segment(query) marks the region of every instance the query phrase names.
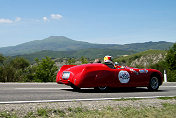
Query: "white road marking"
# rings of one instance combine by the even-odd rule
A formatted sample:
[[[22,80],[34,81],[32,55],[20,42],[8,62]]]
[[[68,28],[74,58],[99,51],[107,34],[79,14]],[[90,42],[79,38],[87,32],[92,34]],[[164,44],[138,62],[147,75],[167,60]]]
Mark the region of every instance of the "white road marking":
[[[0,104],[17,104],[32,103],[42,103],[57,102],[69,102],[84,101],[98,101],[109,100],[113,100],[128,99],[133,99],[134,98],[139,99],[137,98],[142,99],[153,99],[161,97],[176,97],[174,96],[148,96],[146,97],[126,97],[112,98],[98,98],[84,99],[72,99],[58,100],[42,100],[28,101],[8,101],[0,102]]]
[[[55,90],[68,89],[73,89],[71,88],[15,88],[15,89],[19,90],[17,89],[22,90],[35,90],[33,89],[37,90],[35,89],[43,90],[52,89],[50,90]]]
[[[74,88],[15,88],[15,89],[19,90],[17,89],[22,90],[37,90],[35,89],[44,90],[60,90],[65,89],[63,90],[67,89],[65,90],[70,90]],[[93,89],[91,88],[80,88],[83,89]]]
[[[74,88],[15,88],[15,89],[19,90],[17,89],[24,90],[35,90],[33,89],[37,90],[35,89],[42,90],[48,90],[46,89],[51,90],[62,90],[63,89],[70,90]],[[176,86],[161,86],[159,87],[166,88],[175,88]],[[81,88],[84,89],[93,89],[91,88]]]
[[[168,88],[166,87],[170,88],[168,87],[172,88],[176,87],[176,86],[159,86],[161,87],[165,87]]]

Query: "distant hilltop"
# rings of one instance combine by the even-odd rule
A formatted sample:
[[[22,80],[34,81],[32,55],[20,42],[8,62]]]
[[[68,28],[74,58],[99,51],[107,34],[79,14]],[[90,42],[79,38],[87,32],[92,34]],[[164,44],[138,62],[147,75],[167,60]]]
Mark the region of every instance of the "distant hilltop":
[[[0,48],[0,53],[6,56],[11,56],[27,54],[38,52],[46,50],[53,51],[75,51],[85,49],[83,50],[90,49],[101,49],[105,50],[107,49],[112,50],[116,50],[133,51],[138,52],[147,50],[152,49],[161,50],[165,50],[172,46],[174,44],[171,42],[160,41],[158,42],[152,42],[138,43],[126,44],[122,45],[118,44],[95,44],[82,41],[79,41],[73,40],[64,36],[51,36],[47,38],[42,40],[37,40],[24,43],[14,46],[12,46]]]

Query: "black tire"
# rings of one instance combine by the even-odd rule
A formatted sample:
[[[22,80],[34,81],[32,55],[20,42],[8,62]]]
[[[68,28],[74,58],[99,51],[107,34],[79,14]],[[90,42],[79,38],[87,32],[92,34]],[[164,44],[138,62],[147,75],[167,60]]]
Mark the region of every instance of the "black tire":
[[[157,91],[159,87],[159,77],[157,76],[152,76],[150,80],[150,82],[148,88],[149,91]]]
[[[74,91],[80,91],[80,88],[72,84],[70,86],[72,87]]]
[[[105,87],[107,86],[103,87],[95,87],[94,90],[100,92],[104,92],[109,91],[109,87]]]

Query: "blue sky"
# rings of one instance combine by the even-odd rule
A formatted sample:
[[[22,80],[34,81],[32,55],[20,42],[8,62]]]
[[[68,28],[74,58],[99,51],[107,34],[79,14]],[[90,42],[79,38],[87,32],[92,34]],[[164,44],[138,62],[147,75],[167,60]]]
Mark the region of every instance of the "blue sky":
[[[176,42],[176,0],[0,0],[0,47],[11,46],[34,40],[41,40],[50,36],[65,36],[74,40],[84,41],[92,43],[119,44],[136,43],[151,41],[163,41]]]

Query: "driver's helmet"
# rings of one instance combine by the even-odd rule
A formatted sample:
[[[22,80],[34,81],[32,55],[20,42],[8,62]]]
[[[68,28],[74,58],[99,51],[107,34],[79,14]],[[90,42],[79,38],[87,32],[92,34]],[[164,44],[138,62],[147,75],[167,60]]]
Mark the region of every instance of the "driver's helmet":
[[[120,67],[118,62],[115,62],[114,65],[115,68],[119,68]]]
[[[114,65],[118,66],[120,64],[117,62],[115,62]]]
[[[112,61],[112,56],[105,56],[104,58],[104,62],[114,63]]]

